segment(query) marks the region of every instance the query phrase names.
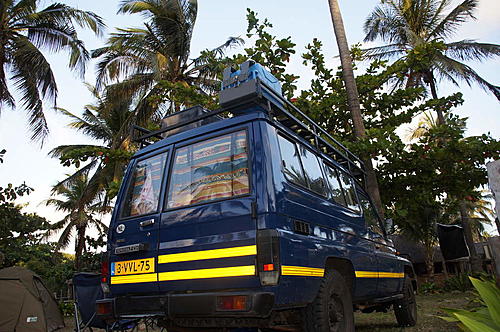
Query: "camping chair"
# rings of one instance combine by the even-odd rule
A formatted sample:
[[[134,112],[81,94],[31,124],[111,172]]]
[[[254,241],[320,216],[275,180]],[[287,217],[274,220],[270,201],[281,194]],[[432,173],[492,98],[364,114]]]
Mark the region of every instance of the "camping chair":
[[[76,273],[73,277],[73,285],[75,328],[75,332],[92,331],[92,328],[99,328],[108,331],[127,331],[131,329],[134,330],[137,326],[138,320],[120,320],[110,325],[98,317],[96,314],[95,306],[96,300],[104,298],[103,289],[102,291],[101,284],[100,275],[95,273],[86,273]]]

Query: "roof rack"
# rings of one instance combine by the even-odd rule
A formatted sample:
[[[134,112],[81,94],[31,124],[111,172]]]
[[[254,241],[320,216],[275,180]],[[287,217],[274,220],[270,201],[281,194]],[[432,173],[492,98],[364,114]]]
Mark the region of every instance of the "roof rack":
[[[139,142],[142,147],[151,144],[156,140],[160,140],[164,138],[162,134],[214,116],[219,116],[225,113],[231,113],[236,116],[244,114],[244,109],[257,105],[267,112],[270,120],[294,132],[312,145],[319,152],[327,155],[340,164],[361,184],[365,184],[365,176],[364,163],[342,144],[285,98],[276,92],[258,78],[241,83],[238,87],[221,91],[221,108],[204,114],[183,122],[153,131],[135,125],[133,129],[143,134],[133,140]]]

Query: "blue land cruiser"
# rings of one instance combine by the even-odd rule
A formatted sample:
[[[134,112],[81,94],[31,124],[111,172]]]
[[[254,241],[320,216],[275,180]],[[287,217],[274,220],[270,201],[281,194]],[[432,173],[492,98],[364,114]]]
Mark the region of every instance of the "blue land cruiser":
[[[416,310],[414,273],[410,262],[398,256],[363,186],[364,173],[361,161],[282,96],[279,82],[258,64],[247,61],[239,69],[226,68],[220,99],[221,109],[208,112],[197,106],[166,118],[164,128],[151,132],[140,128],[142,146],[130,162],[113,213],[108,236],[108,261],[102,270],[108,297],[97,302],[97,313],[107,319],[155,316],[170,331],[225,331],[230,328],[251,327],[264,330],[307,331],[354,331],[353,309],[367,312],[393,309],[400,326],[416,325]]]

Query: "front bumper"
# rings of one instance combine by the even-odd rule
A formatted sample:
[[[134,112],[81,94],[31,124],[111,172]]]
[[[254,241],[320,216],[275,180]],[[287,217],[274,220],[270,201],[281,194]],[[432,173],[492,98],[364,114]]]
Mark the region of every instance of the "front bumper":
[[[274,302],[274,294],[267,292],[213,292],[209,293],[173,294],[149,296],[127,296],[112,298],[107,298],[97,301],[98,306],[97,315],[104,319],[116,319],[124,317],[155,316],[165,316],[171,319],[182,317],[247,317],[264,318],[270,315]],[[245,310],[218,310],[217,305],[218,298],[227,296],[247,296],[248,302]],[[104,312],[98,308],[104,305],[110,309]]]

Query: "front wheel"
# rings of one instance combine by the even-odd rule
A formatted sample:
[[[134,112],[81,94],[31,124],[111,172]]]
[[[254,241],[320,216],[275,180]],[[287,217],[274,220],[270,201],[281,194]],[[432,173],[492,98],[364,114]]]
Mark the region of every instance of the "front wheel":
[[[318,293],[314,302],[306,307],[304,317],[304,332],[354,332],[354,318],[351,292],[343,276],[336,270],[325,271],[325,275],[321,283]]]
[[[403,287],[403,299],[399,300],[394,303],[394,310],[397,321],[400,326],[415,326],[417,321],[417,307],[416,303],[415,294],[410,277],[406,274]]]

